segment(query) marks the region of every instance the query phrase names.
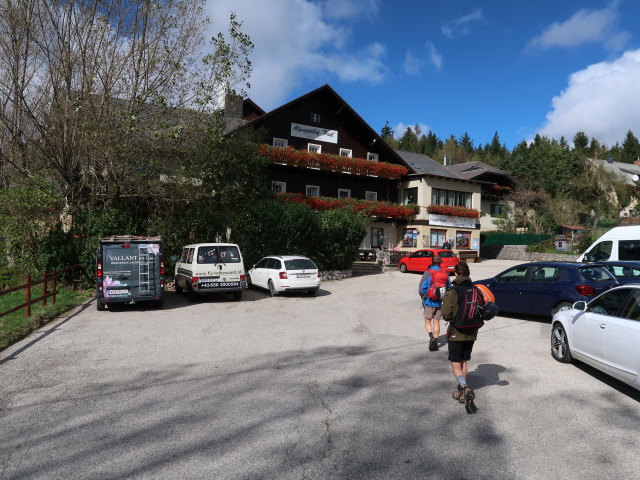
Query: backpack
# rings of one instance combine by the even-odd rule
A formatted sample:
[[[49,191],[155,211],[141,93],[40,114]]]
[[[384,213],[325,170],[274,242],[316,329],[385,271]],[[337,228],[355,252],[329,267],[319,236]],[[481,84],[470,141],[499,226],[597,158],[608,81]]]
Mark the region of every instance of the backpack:
[[[457,293],[458,301],[458,310],[452,324],[456,329],[475,328],[479,328],[484,325],[483,314],[484,299],[479,289],[473,285],[454,285],[453,287]]]
[[[431,283],[427,293],[427,295],[431,300],[440,301],[444,293],[449,277],[448,273],[441,268],[438,270],[431,270]]]
[[[483,304],[482,315],[482,319],[486,321],[486,320],[490,320],[494,318],[498,313],[498,309],[496,304],[494,302],[490,301],[486,301],[484,305]]]
[[[422,286],[426,279],[431,275],[431,271],[427,269],[423,274],[419,282],[418,287],[418,293],[422,300],[424,300],[424,297],[428,294],[423,294],[421,290],[422,290]]]

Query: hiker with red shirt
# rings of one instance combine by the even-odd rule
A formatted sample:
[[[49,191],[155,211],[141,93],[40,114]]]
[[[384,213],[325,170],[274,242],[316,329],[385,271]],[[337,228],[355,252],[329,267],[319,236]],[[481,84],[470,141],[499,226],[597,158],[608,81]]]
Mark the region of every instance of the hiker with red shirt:
[[[429,344],[429,351],[435,351],[439,350],[438,339],[440,332],[440,326],[442,298],[443,290],[450,287],[450,282],[448,278],[448,273],[440,267],[443,259],[439,256],[434,256],[430,267],[424,274],[421,279],[419,291],[422,301],[424,309],[424,317],[425,327],[430,339]]]

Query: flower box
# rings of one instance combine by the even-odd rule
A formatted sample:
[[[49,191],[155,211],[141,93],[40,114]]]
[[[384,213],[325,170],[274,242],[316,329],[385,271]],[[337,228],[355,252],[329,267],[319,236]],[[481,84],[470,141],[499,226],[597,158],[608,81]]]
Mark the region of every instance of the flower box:
[[[389,202],[361,200],[350,198],[336,198],[330,197],[308,196],[298,193],[277,193],[278,197],[282,202],[297,203],[303,203],[309,206],[315,210],[328,210],[340,208],[350,208],[356,212],[360,212],[370,217],[391,218],[404,218],[416,215],[419,211],[418,205],[400,205]]]
[[[459,206],[439,205],[431,205],[427,207],[427,212],[431,214],[446,215],[473,218],[479,218],[480,214],[477,210]]]

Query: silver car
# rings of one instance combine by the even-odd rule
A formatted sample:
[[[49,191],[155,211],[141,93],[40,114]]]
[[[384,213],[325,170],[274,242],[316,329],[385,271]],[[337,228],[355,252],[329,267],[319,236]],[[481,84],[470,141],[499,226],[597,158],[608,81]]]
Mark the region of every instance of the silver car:
[[[640,284],[617,287],[607,291],[589,302],[581,301],[575,302],[571,308],[556,313],[552,320],[551,339],[551,355],[558,361],[568,363],[575,359],[588,364],[635,388],[640,390],[640,319]]]

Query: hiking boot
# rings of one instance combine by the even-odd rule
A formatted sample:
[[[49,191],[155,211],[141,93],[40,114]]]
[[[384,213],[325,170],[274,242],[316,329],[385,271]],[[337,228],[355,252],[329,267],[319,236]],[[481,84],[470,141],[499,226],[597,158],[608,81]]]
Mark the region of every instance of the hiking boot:
[[[464,388],[460,386],[458,386],[456,390],[452,393],[452,397],[460,403],[464,403],[465,402],[464,393],[463,395],[464,389]]]
[[[464,402],[467,413],[471,414],[477,412],[477,408],[474,403],[475,394],[471,388],[465,386],[464,391]]]
[[[429,351],[438,351],[439,349],[436,338],[434,338],[430,340],[429,345]]]

